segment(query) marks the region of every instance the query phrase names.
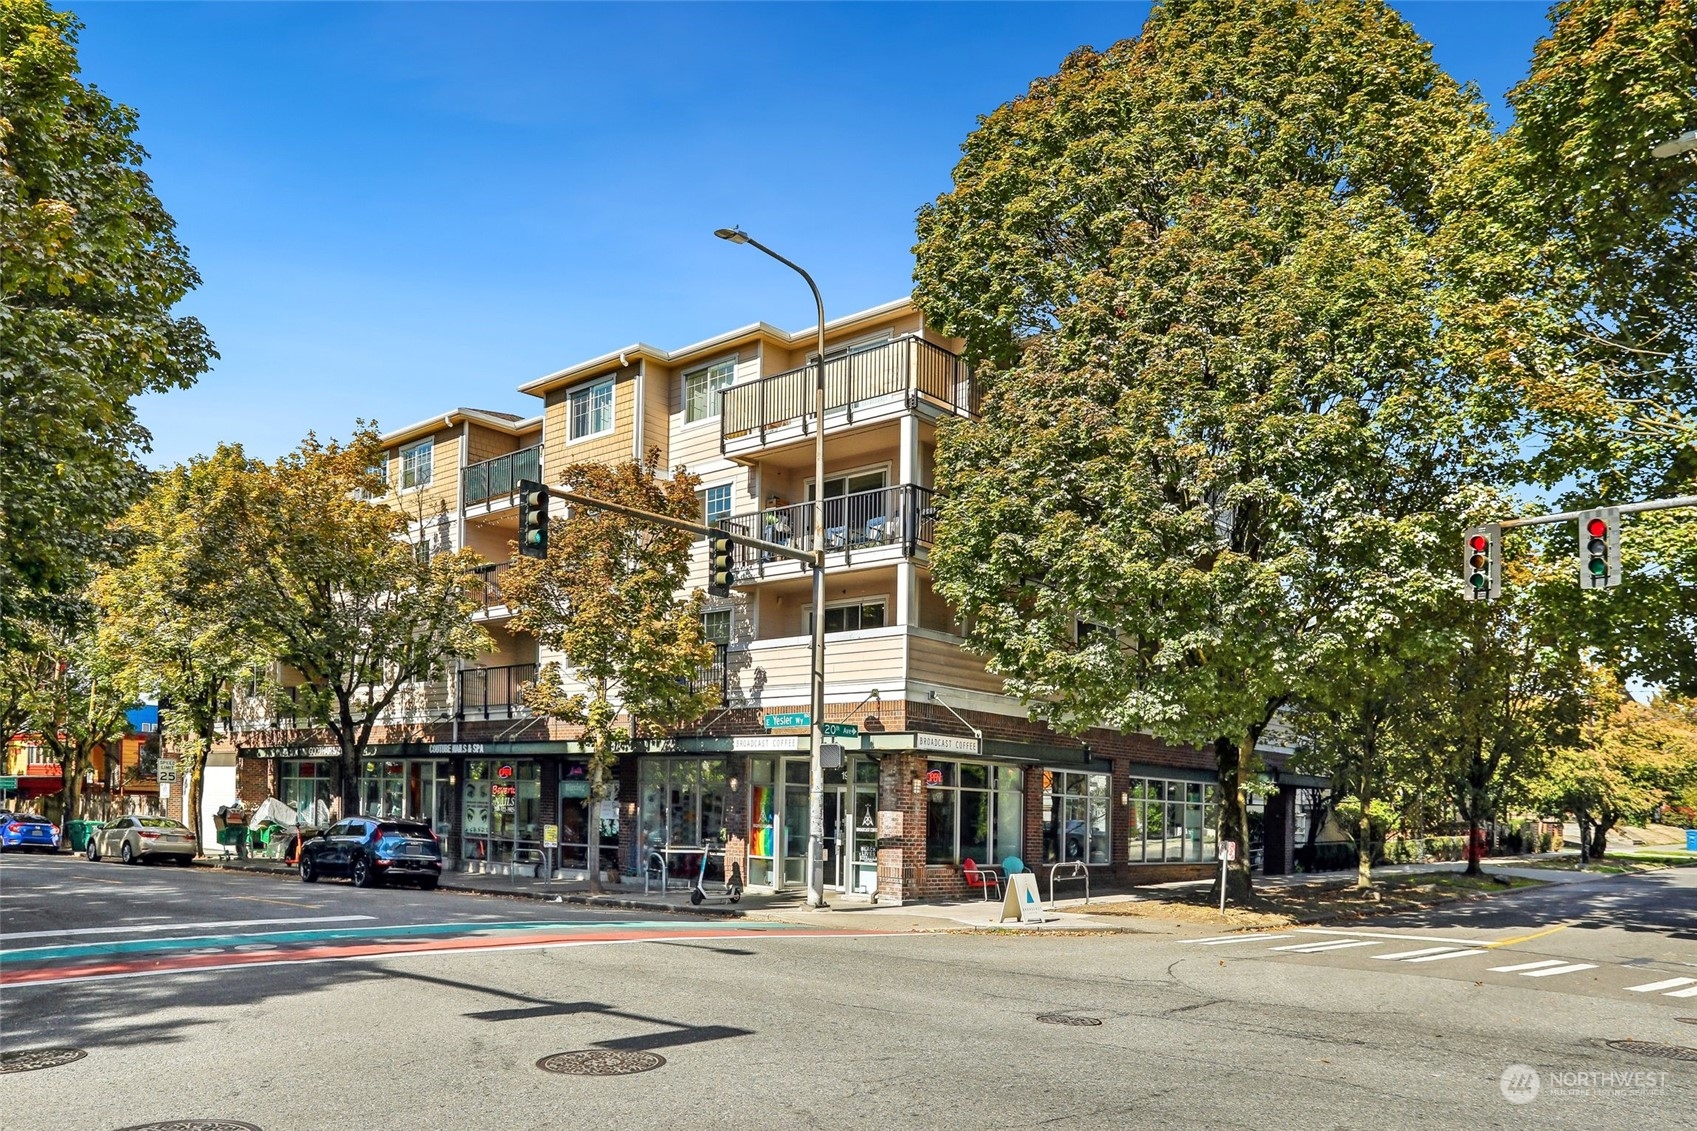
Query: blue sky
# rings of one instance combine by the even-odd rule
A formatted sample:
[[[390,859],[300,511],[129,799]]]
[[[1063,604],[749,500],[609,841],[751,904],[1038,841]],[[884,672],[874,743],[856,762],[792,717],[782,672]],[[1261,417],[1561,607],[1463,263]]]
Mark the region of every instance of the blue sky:
[[[540,403],[514,391],[521,382],[638,339],[669,349],[759,319],[797,330],[813,323],[812,300],[798,278],[763,257],[712,238],[713,228],[736,223],[812,271],[833,317],[893,299],[910,289],[914,210],[949,187],[949,171],[977,116],[1016,96],[1081,43],[1100,47],[1138,32],[1147,4],[1089,4],[68,3],[86,24],[79,47],[84,79],[138,110],[149,171],[205,283],[184,305],[206,323],[223,357],[195,388],[145,400],[141,415],[156,437],[150,464],[167,465],[231,440],[268,459],[293,446],[308,429],[343,436],[360,415],[394,428],[461,404],[531,414]],[[1398,3],[1455,77],[1475,82],[1499,109],[1547,25],[1544,3]]]

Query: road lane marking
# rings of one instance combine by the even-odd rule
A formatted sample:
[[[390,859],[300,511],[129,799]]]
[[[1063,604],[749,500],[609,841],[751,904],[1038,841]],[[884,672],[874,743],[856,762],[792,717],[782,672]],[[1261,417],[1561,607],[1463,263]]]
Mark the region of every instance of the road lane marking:
[[[1567,928],[1569,924],[1563,923],[1531,934],[1479,944],[1489,948],[1500,947],[1541,938]]]
[[[1220,945],[1243,941],[1279,939],[1293,937],[1287,933],[1249,933],[1214,937],[1195,940],[1186,940],[1189,944],[1202,945]]]
[[[1395,935],[1365,932],[1319,928],[1298,928],[1301,932],[1335,937],[1354,938],[1368,938],[1396,942],[1426,942],[1469,947],[1481,945],[1477,940],[1410,935],[1404,934]]]
[[[0,974],[0,992],[13,988],[74,982],[159,977],[172,974],[193,974],[244,968],[314,964],[324,962],[487,954],[492,951],[542,950],[581,946],[641,944],[678,940],[703,941],[747,941],[752,937],[767,939],[815,939],[901,937],[900,933],[880,930],[825,930],[802,928],[769,931],[764,924],[760,928],[724,929],[686,928],[662,935],[619,930],[584,938],[529,935],[509,940],[438,940],[428,943],[378,944],[348,948],[317,948],[307,951],[276,951],[235,955],[219,952],[186,956],[169,966],[153,960],[114,964],[66,972],[54,968],[29,971],[10,971]]]
[[[1318,943],[1306,943],[1270,948],[1274,951],[1286,951],[1305,954],[1324,953],[1339,950],[1367,946],[1379,945],[1377,941],[1371,940],[1363,940],[1351,941],[1343,940],[1334,942]]]
[[[249,926],[360,921],[373,921],[377,916],[367,915],[334,916],[302,917],[133,925],[107,927],[0,933],[0,942],[31,938],[91,935],[108,935],[132,932],[151,932]]]
[[[1484,949],[1466,949],[1447,953],[1433,954],[1405,960],[1412,963],[1423,963],[1486,953]]]
[[[1664,995],[1679,998],[1684,998],[1697,997],[1697,987],[1690,988],[1672,991]]]
[[[1671,989],[1676,987],[1697,984],[1697,978],[1677,977],[1653,983],[1627,987],[1629,992],[1653,992]]]
[[[1532,971],[1525,972],[1520,976],[1531,977],[1544,977],[1576,972],[1584,970],[1597,968],[1597,964],[1583,963],[1573,963],[1568,965],[1564,965]]]
[[[1548,967],[1564,965],[1567,960],[1555,959],[1489,968],[1491,972],[1516,973]]]
[[[1410,959],[1425,955],[1433,955],[1450,951],[1455,948],[1449,947],[1432,947],[1423,949],[1371,956],[1376,959],[1390,961]]]

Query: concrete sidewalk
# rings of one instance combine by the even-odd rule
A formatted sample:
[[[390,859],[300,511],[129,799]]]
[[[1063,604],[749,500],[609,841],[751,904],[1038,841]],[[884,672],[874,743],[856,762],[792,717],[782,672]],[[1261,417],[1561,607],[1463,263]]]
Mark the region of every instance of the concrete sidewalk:
[[[820,928],[867,929],[896,932],[1007,931],[1083,931],[1137,934],[1174,933],[1174,925],[1140,921],[1131,927],[1122,919],[1091,916],[1083,899],[1059,899],[1053,909],[1044,911],[1046,922],[1000,921],[1001,903],[979,900],[878,905],[863,897],[831,893],[827,909],[808,908],[798,893],[745,892],[738,904],[711,897],[699,906],[691,904],[688,891],[675,881],[668,893],[644,892],[641,884],[604,884],[604,894],[592,895],[585,880],[566,881],[444,871],[438,890],[489,897],[505,897],[599,908],[788,923]],[[276,859],[215,857],[195,860],[196,867],[269,874],[285,880],[298,876],[295,868]],[[1096,897],[1095,903],[1139,898],[1128,893]]]

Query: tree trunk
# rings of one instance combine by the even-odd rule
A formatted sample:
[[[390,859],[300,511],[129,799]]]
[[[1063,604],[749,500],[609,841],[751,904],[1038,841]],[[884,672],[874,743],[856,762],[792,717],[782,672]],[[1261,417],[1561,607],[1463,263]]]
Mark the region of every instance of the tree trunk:
[[[1607,835],[1616,823],[1614,818],[1599,818],[1592,828],[1589,854],[1591,858],[1601,860],[1606,856],[1607,846]]]
[[[1247,809],[1243,786],[1244,759],[1241,746],[1235,741],[1221,736],[1214,742],[1219,776],[1220,844],[1231,842],[1237,845],[1237,858],[1226,866],[1226,897],[1231,900],[1245,902],[1254,897],[1249,854]],[[1217,902],[1220,894],[1217,877],[1211,898]]]
[[[1358,860],[1357,889],[1369,889],[1373,879],[1371,874],[1373,851],[1371,820],[1366,807],[1367,801],[1363,797],[1363,811],[1358,823],[1357,842]]]
[[[1483,876],[1481,843],[1482,839],[1481,822],[1475,809],[1468,814],[1468,832],[1465,850],[1467,865],[1464,874],[1473,877]]]
[[[1584,867],[1589,861],[1590,837],[1589,833],[1590,823],[1588,816],[1584,811],[1576,811],[1575,815],[1579,830],[1580,865]]]
[[[205,770],[211,743],[207,740],[197,740],[198,751],[191,758],[189,767],[190,771],[186,785],[184,822],[195,835],[197,843],[202,842],[205,823],[203,819],[204,803]],[[202,855],[206,855],[204,847],[202,843]]]
[[[586,874],[590,893],[596,895],[603,894],[600,864],[601,825],[599,813],[602,800],[605,794],[605,738],[597,734],[595,754],[591,757],[589,799],[587,819],[587,845]]]

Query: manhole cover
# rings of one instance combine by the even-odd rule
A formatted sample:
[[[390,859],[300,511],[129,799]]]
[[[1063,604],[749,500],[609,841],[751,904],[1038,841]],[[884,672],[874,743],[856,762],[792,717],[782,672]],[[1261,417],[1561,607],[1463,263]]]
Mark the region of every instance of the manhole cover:
[[[13,1073],[53,1067],[73,1062],[87,1056],[84,1050],[69,1048],[41,1048],[0,1053],[0,1073]]]
[[[261,1129],[249,1123],[231,1120],[217,1119],[184,1119],[150,1123],[118,1129],[121,1131],[261,1131]]]
[[[1697,1049],[1636,1040],[1610,1040],[1603,1043],[1609,1048],[1641,1055],[1676,1060],[1697,1062]]]
[[[1099,1026],[1101,1022],[1100,1018],[1059,1013],[1051,1013],[1037,1016],[1036,1020],[1042,1023],[1072,1026]]]
[[[588,1076],[610,1076],[640,1073],[655,1069],[666,1064],[665,1057],[645,1051],[579,1050],[553,1054],[536,1062],[536,1066],[546,1071],[561,1074]]]

